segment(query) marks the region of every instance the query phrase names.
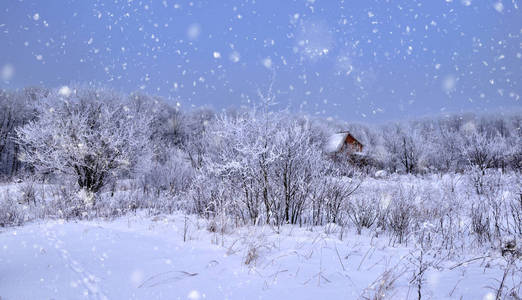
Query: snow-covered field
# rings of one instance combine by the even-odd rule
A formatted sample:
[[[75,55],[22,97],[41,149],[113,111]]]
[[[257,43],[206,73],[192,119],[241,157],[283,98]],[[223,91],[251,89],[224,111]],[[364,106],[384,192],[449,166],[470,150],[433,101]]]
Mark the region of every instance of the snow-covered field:
[[[371,238],[364,234],[359,236],[348,231],[342,237],[335,226],[304,228],[285,226],[279,229],[267,227],[246,227],[232,228],[225,234],[209,232],[207,221],[179,214],[149,217],[139,213],[112,221],[88,221],[68,222],[59,220],[31,223],[21,227],[0,229],[0,299],[7,299],[383,299],[418,299],[418,282],[421,282],[422,299],[495,299],[495,290],[500,284],[507,261],[498,253],[492,251],[487,259],[473,253],[466,257],[446,257],[440,253],[423,252],[423,265],[427,268],[419,281],[418,273],[420,252],[413,247],[390,247],[386,237]],[[504,284],[509,287],[518,284],[522,278],[522,274],[508,274]]]

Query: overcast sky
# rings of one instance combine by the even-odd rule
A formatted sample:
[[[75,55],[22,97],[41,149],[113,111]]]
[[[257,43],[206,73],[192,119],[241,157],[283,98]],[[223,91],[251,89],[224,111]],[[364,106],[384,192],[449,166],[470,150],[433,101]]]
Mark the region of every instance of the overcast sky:
[[[125,0],[103,1],[76,0],[2,0],[0,15],[0,88],[13,89],[31,85],[58,87],[75,83],[86,83],[111,87],[126,92],[141,90],[166,97],[187,109],[194,106],[208,105],[218,109],[234,106],[251,105],[258,101],[257,90],[266,91],[272,77],[279,105],[292,110],[347,120],[373,122],[453,112],[511,111],[522,107],[522,22],[521,3],[517,0],[432,0],[420,1],[246,0],[241,1]]]

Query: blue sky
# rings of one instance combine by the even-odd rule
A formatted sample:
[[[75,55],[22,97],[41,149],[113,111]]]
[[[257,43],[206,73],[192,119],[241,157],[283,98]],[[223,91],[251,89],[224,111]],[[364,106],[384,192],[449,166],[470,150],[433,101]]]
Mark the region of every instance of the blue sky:
[[[11,89],[32,85],[55,87],[77,83],[86,83],[110,87],[126,92],[140,90],[165,97],[187,109],[204,104],[219,109],[243,105],[251,106],[258,101],[257,90],[265,91],[273,77],[278,104],[282,108],[346,120],[374,122],[453,112],[509,111],[521,108],[522,50],[522,15],[519,0],[510,0],[350,1],[304,0],[194,1],[144,1],[131,0],[101,1],[67,0],[27,1],[3,0],[0,15],[0,88]]]

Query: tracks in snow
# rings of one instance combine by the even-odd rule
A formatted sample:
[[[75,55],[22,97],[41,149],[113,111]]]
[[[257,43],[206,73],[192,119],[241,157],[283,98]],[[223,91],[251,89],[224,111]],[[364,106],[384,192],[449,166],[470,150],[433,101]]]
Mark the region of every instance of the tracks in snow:
[[[91,299],[100,300],[107,300],[108,298],[99,286],[100,279],[89,272],[85,268],[82,264],[73,258],[66,245],[56,234],[54,228],[57,224],[47,224],[42,226],[43,232],[50,247],[55,249],[60,254],[65,266],[71,270],[76,274],[78,280],[71,282],[72,287],[79,286],[84,288],[83,294]]]

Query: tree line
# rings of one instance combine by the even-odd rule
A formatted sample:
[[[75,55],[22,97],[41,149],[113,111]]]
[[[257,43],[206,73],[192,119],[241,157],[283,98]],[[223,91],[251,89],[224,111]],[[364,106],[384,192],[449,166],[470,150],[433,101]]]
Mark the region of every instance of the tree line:
[[[359,124],[325,120],[283,112],[266,111],[268,103],[262,97],[257,108],[243,109],[231,109],[219,113],[209,108],[198,108],[191,111],[181,111],[178,107],[159,97],[138,93],[126,95],[107,89],[99,89],[88,87],[75,87],[66,95],[58,90],[39,88],[27,88],[15,91],[0,91],[0,176],[7,180],[26,172],[49,173],[71,173],[71,171],[57,168],[78,168],[73,173],[81,174],[80,187],[96,190],[92,176],[105,176],[103,172],[91,175],[90,167],[103,162],[110,165],[104,166],[97,165],[98,169],[129,169],[139,164],[134,157],[137,149],[148,148],[152,161],[164,161],[172,150],[184,152],[193,168],[202,168],[205,160],[210,161],[215,148],[231,146],[244,147],[250,139],[260,144],[265,139],[265,148],[285,134],[292,151],[297,152],[303,150],[324,152],[324,144],[330,135],[342,130],[348,130],[363,143],[365,160],[362,167],[371,171],[382,169],[392,173],[432,173],[463,172],[473,166],[482,171],[491,168],[506,170],[520,170],[522,162],[522,115],[516,113],[505,115],[487,115],[457,114],[427,118],[406,122],[392,122],[381,125]],[[70,166],[59,157],[57,150],[64,151],[63,145],[77,145],[68,149],[69,155],[85,161],[75,166]],[[209,145],[220,137],[234,139],[227,145]],[[100,157],[86,152],[95,148]],[[226,133],[228,127],[235,135]],[[239,149],[227,149],[233,153]]]

